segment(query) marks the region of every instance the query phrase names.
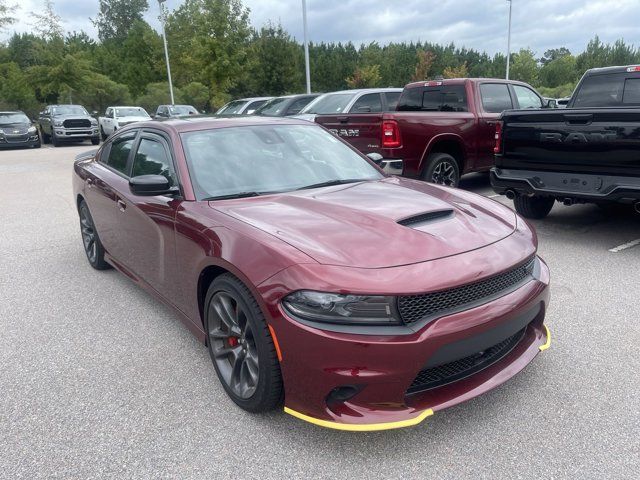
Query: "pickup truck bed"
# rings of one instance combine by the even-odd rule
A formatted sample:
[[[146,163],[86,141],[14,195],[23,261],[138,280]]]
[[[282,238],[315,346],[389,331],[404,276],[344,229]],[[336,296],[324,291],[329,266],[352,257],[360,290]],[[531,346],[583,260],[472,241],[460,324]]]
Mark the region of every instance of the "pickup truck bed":
[[[496,166],[490,175],[494,190],[513,199],[517,210],[522,214],[531,218],[542,218],[548,214],[556,199],[567,205],[586,202],[595,203],[617,202],[635,204],[640,203],[640,70],[625,72],[631,66],[587,71],[567,109],[551,111],[513,111],[504,113],[496,137]],[[604,87],[598,92],[581,94],[595,97],[588,103],[602,102],[603,107],[572,108],[572,104],[580,104],[581,86],[593,76],[597,76],[600,83],[606,83],[604,76],[617,76],[611,82],[619,84],[619,106],[611,107],[612,97]],[[629,79],[638,83],[628,83]]]

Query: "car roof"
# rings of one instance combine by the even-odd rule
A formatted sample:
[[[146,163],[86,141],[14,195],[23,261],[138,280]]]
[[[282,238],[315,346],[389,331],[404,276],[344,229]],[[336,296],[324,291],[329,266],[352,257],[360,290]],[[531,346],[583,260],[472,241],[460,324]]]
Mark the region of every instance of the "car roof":
[[[236,99],[229,102],[228,103],[239,101],[249,102],[251,101],[264,100],[268,100],[274,98],[274,97],[267,96],[265,97],[249,97]]]
[[[238,116],[238,115],[221,116],[199,115],[191,115],[164,119],[146,122],[140,122],[136,123],[134,128],[157,127],[159,124],[168,129],[176,131],[179,133],[193,131],[233,127],[238,126],[279,125],[318,125],[313,122],[287,117]]]
[[[387,88],[376,88],[356,89],[352,89],[328,92],[322,95],[339,94],[356,94],[365,93],[388,92],[400,92],[404,89],[393,87],[389,87]]]
[[[584,74],[591,74],[595,73],[599,74],[606,73],[633,73],[628,71],[629,68],[636,68],[640,66],[640,65],[626,65],[624,66],[615,66],[596,68],[588,69]]]
[[[15,111],[0,111],[0,115],[15,114],[24,114],[24,112],[19,110]]]

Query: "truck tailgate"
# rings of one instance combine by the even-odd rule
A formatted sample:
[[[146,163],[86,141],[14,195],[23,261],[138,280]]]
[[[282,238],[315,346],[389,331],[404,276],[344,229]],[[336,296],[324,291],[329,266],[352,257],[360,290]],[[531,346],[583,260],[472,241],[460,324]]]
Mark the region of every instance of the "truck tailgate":
[[[383,113],[370,113],[366,114],[319,115],[318,115],[314,121],[323,126],[352,145],[361,152],[366,153],[381,153],[381,129],[383,117]]]
[[[502,133],[503,139],[502,154],[497,156],[496,165],[504,169],[515,168],[525,170],[566,171],[599,174],[640,176],[640,109],[635,108],[597,109],[592,108],[548,111],[521,111],[505,112],[502,118],[504,123]]]

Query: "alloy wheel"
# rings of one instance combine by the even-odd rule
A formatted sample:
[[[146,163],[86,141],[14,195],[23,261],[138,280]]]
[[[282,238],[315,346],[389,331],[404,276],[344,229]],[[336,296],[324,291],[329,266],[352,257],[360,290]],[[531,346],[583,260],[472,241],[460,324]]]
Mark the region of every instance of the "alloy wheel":
[[[432,182],[438,184],[448,186],[452,186],[456,185],[457,180],[456,169],[450,162],[446,161],[442,161],[436,165],[433,171],[432,178]]]
[[[94,225],[86,207],[84,205],[80,210],[80,216],[81,232],[85,251],[88,258],[91,263],[95,263],[97,258],[97,253],[96,234]]]
[[[221,378],[238,398],[249,399],[256,391],[259,378],[259,368],[258,353],[253,330],[247,317],[247,313],[236,298],[228,292],[220,291],[213,296],[209,305],[210,312],[208,328],[208,337],[213,358]]]

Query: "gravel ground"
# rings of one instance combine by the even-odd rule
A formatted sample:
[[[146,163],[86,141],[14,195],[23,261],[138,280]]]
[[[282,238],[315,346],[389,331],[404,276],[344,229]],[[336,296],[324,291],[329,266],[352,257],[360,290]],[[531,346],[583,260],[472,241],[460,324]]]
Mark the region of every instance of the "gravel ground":
[[[536,223],[540,240],[540,252],[552,270],[552,303],[546,320],[553,333],[553,346],[504,386],[472,401],[436,414],[417,427],[387,432],[353,433],[321,429],[279,412],[258,416],[242,412],[226,396],[216,378],[206,350],[183,326],[175,314],[115,271],[97,272],[90,268],[82,251],[77,218],[71,195],[71,167],[74,156],[90,146],[72,146],[37,150],[0,151],[0,461],[0,479],[73,478],[341,478],[637,478],[640,467],[640,357],[637,350],[640,343],[640,245],[615,252],[608,250],[640,238],[640,217],[629,213],[606,214],[594,206],[556,207],[548,219]],[[464,180],[463,187],[491,196],[487,175],[474,175]]]

